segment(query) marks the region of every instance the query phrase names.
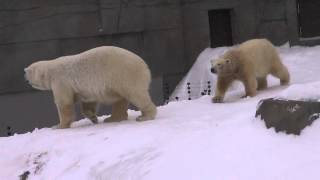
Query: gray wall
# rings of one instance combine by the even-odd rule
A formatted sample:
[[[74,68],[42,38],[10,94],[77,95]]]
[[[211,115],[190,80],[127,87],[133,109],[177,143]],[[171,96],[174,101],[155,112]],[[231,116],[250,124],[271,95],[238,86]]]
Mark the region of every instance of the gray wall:
[[[23,68],[32,62],[44,59],[50,59],[65,55],[74,54],[101,45],[116,45],[131,50],[144,58],[150,66],[154,77],[163,75],[165,73],[181,73],[185,71],[184,67],[178,66],[183,64],[184,55],[182,50],[176,49],[183,46],[182,28],[180,18],[180,9],[176,1],[151,1],[147,3],[141,3],[145,1],[125,1],[95,0],[69,0],[60,1],[50,0],[36,1],[28,0],[22,1],[2,0],[0,5],[3,9],[0,13],[0,57],[2,58],[0,76],[0,93],[23,91],[31,88],[24,82],[23,75]]]
[[[232,9],[232,26],[234,43],[240,43],[246,40],[257,37],[266,37],[278,45],[290,40],[294,44],[299,44],[297,29],[296,10],[295,0],[263,0],[259,1],[251,0],[141,0],[44,0],[40,1],[32,0],[1,0],[0,5],[0,93],[17,92],[31,89],[23,80],[23,68],[35,61],[55,58],[60,56],[74,54],[101,45],[115,45],[131,50],[144,58],[151,68],[154,77],[161,76],[168,80],[180,77],[189,69],[200,52],[210,44],[208,10],[215,9]]]
[[[267,38],[277,45],[290,41],[292,45],[305,43],[298,38],[296,4],[295,0],[176,0],[91,0],[1,0],[0,5],[0,103],[2,128],[0,132],[4,132],[6,127],[10,125],[16,132],[23,132],[36,126],[41,127],[57,122],[56,111],[49,93],[34,92],[26,83],[23,77],[23,68],[35,61],[55,58],[60,56],[74,54],[100,45],[116,45],[130,50],[141,56],[149,65],[153,75],[154,81],[151,87],[154,100],[160,105],[192,65],[201,51],[210,45],[208,10],[217,9],[232,9],[231,19],[232,23],[232,34],[235,45],[251,38],[263,37]],[[38,108],[44,108],[40,112]],[[162,90],[165,84],[165,91]]]

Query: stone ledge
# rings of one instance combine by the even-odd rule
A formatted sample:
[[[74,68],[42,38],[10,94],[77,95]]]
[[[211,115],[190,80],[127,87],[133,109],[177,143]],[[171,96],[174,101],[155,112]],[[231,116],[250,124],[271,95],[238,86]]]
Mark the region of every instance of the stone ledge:
[[[311,125],[314,121],[320,117],[320,102],[312,101],[298,101],[294,100],[276,99],[271,98],[265,99],[260,101],[256,113],[255,117],[259,117],[264,121],[267,128],[274,127],[276,132],[282,131],[288,134],[300,135],[301,131],[307,126]]]

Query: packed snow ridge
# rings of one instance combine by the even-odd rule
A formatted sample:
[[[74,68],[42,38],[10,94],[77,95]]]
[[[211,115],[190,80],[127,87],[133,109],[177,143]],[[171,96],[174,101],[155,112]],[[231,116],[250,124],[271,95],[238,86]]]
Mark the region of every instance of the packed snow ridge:
[[[320,46],[314,47],[278,47],[280,55],[291,74],[291,84],[287,86],[280,86],[277,79],[269,77],[269,88],[263,91],[259,91],[257,97],[240,99],[244,92],[243,86],[235,84],[226,95],[225,103],[219,104],[212,104],[210,96],[200,96],[201,88],[194,90],[194,100],[173,101],[166,105],[158,107],[158,116],[154,121],[137,122],[133,119],[140,114],[135,111],[129,111],[129,120],[118,123],[102,123],[103,116],[99,118],[100,124],[92,124],[87,118],[74,123],[71,129],[57,130],[49,128],[37,129],[29,133],[0,138],[0,179],[11,180],[21,177],[29,179],[68,179],[141,180],[161,180],[165,179],[204,180],[268,180],[272,179],[291,180],[318,180],[320,163],[320,121],[315,121],[313,125],[303,130],[300,136],[288,135],[281,133],[277,133],[272,129],[267,129],[262,121],[254,117],[258,102],[262,99],[272,97],[295,99],[310,99],[320,101]],[[228,48],[205,49],[191,70],[177,88],[173,96],[184,97],[185,91],[180,88],[185,82],[206,82],[209,78],[214,86],[214,76],[209,73],[209,59],[223,52]]]

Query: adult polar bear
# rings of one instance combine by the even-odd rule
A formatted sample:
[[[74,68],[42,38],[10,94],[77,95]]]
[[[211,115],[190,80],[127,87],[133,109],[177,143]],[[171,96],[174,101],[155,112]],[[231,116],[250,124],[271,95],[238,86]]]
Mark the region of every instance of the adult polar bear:
[[[80,101],[83,115],[88,118],[94,123],[97,123],[96,109],[98,103],[108,104],[112,104],[112,113],[110,117],[104,120],[105,122],[126,120],[128,118],[127,107],[129,102],[138,108],[143,114],[136,119],[138,121],[151,120],[155,118],[157,110],[149,95],[149,87],[151,80],[151,73],[146,63],[137,55],[131,52],[121,48],[110,46],[102,46],[84,52],[79,54],[69,56],[65,56],[52,60],[35,62],[25,69],[25,77],[33,87],[42,90],[52,90],[55,102],[58,110],[60,122],[57,128],[69,128],[71,123],[75,119],[74,106],[75,102]]]

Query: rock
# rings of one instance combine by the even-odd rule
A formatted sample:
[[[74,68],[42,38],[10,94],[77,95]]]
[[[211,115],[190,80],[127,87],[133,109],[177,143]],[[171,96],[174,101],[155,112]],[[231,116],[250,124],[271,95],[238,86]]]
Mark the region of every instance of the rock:
[[[320,102],[312,101],[298,101],[294,100],[276,99],[271,98],[265,99],[260,101],[258,108],[256,112],[256,117],[260,116],[261,120],[265,122],[266,127],[269,128],[274,127],[276,132],[282,131],[288,134],[293,134],[300,135],[301,131],[307,126],[311,125],[314,121],[320,117]]]

